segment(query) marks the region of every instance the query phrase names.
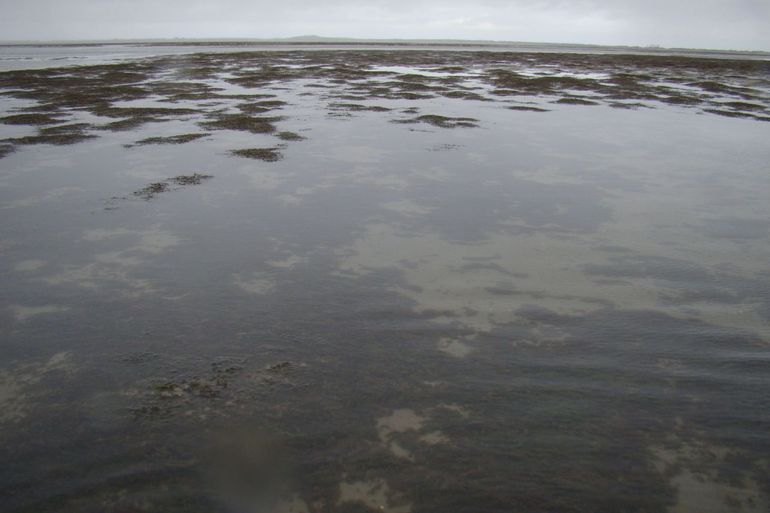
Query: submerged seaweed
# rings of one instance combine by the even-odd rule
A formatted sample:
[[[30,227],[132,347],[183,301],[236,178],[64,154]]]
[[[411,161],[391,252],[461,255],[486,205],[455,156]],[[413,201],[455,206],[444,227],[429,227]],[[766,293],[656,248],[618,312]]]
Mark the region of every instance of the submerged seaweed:
[[[599,105],[598,102],[586,99],[585,98],[573,97],[564,97],[557,100],[553,103],[575,105]]]
[[[164,144],[175,144],[173,145],[188,143],[209,136],[209,133],[189,133],[191,134],[186,134],[164,137],[152,137],[140,140],[129,146],[155,145]]]
[[[166,182],[156,182],[148,185],[138,190],[133,192],[133,195],[141,198],[147,200],[153,199],[156,195],[170,190],[170,185]]]
[[[235,156],[252,159],[260,160],[268,162],[275,162],[281,160],[283,156],[279,148],[250,148],[246,149],[232,150],[230,153]]]
[[[50,114],[17,114],[0,118],[0,123],[12,125],[42,125],[55,124],[60,122],[58,116]]]
[[[172,182],[179,185],[197,185],[201,184],[203,180],[209,179],[213,177],[212,175],[208,175],[196,173],[190,175],[181,175],[168,179]]]
[[[276,136],[280,139],[284,141],[299,141],[307,139],[303,136],[294,132],[288,131],[277,132]]]
[[[6,157],[8,155],[14,152],[15,151],[15,147],[11,144],[0,144],[0,158]]]
[[[508,109],[513,110],[521,111],[540,112],[546,112],[549,110],[539,107],[524,105],[513,105],[508,107]]]
[[[393,120],[393,122],[406,124],[423,123],[429,124],[441,128],[459,128],[457,127],[471,128],[478,127],[478,119],[465,117],[459,117],[455,118],[438,115],[422,115],[414,118]]]
[[[231,130],[246,131],[257,134],[272,133],[276,131],[275,122],[283,119],[279,117],[261,117],[233,114],[223,114],[218,116],[215,120],[200,123],[200,126],[208,130]]]
[[[373,106],[367,105],[358,104],[350,103],[333,103],[329,105],[330,109],[334,110],[349,111],[358,112],[362,111],[377,112],[388,112],[392,110],[392,109],[386,107],[374,105]]]
[[[214,176],[203,174],[195,173],[191,175],[181,175],[159,182],[154,182],[132,193],[135,196],[148,200],[152,199],[159,194],[170,191],[172,184],[181,186],[196,185],[201,184],[205,180],[212,178]]]
[[[39,129],[37,135],[14,138],[7,140],[13,144],[22,145],[48,144],[55,145],[67,145],[79,143],[87,140],[96,138],[97,136],[87,131],[92,127],[86,123],[72,123],[74,124],[52,126]]]

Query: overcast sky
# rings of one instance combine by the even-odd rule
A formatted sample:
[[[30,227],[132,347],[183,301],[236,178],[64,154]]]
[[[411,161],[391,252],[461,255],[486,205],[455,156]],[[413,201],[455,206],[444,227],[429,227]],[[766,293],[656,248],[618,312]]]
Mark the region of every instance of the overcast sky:
[[[309,35],[368,38],[449,38],[521,41],[671,46],[705,48],[770,50],[770,0],[359,0],[0,0],[0,40],[113,39],[122,38],[270,38]]]

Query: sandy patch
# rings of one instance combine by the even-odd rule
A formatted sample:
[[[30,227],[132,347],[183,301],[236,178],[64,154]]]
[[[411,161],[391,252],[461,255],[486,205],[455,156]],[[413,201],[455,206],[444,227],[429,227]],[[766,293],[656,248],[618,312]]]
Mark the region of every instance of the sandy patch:
[[[259,272],[255,272],[250,274],[239,273],[233,274],[233,282],[235,286],[248,293],[258,295],[264,295],[273,291],[275,287],[275,282],[267,273]]]
[[[35,259],[28,259],[30,260],[25,260],[18,263],[14,266],[14,271],[19,272],[33,272],[38,270],[46,265],[46,261]]]
[[[344,482],[340,483],[339,498],[337,504],[338,506],[346,503],[362,503],[372,509],[389,513],[409,513],[412,508],[411,504],[406,502],[404,498],[390,490],[386,482],[380,479],[366,481]]]
[[[12,310],[15,321],[24,322],[34,317],[42,315],[61,313],[68,311],[68,307],[60,305],[25,306],[21,305],[14,305],[9,308]]]

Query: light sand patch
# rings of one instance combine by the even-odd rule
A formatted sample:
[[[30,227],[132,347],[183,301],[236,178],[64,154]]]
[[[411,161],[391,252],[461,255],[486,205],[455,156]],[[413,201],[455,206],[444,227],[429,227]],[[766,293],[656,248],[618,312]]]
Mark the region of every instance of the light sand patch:
[[[606,307],[602,300],[634,306],[640,304],[657,304],[657,296],[653,290],[641,288],[627,288],[627,296],[605,293],[606,297],[597,297],[597,286],[578,266],[581,261],[589,262],[597,256],[587,247],[544,235],[535,236],[496,234],[479,243],[467,244],[443,240],[436,234],[408,234],[389,224],[373,224],[368,226],[365,235],[350,247],[339,251],[341,272],[346,275],[366,275],[382,269],[400,269],[406,286],[390,289],[414,300],[416,312],[448,312],[448,315],[437,314],[434,320],[446,324],[459,324],[480,332],[487,332],[498,324],[518,322],[517,309],[534,304],[564,314],[582,314]],[[497,267],[466,269],[468,262],[488,259]],[[500,285],[511,281],[511,276],[516,276],[516,289],[507,294],[499,294]]]
[[[463,418],[470,418],[470,411],[463,407],[459,405],[455,404],[441,404],[436,407],[438,408],[454,412],[455,413]]]
[[[175,246],[179,245],[181,239],[170,232],[162,229],[157,225],[145,230],[132,230],[124,228],[110,229],[97,229],[85,231],[82,237],[83,240],[91,242],[109,240],[122,237],[131,237],[135,239],[136,243],[122,252],[129,252],[133,251],[154,254],[159,254]]]
[[[30,260],[25,260],[18,263],[14,266],[14,271],[19,272],[33,272],[38,270],[45,266],[46,262],[42,260],[34,259],[28,259]]]
[[[494,232],[482,241],[467,243],[445,240],[436,233],[407,232],[397,225],[382,223],[369,224],[363,236],[346,248],[338,250],[339,274],[343,276],[363,276],[385,269],[401,271],[404,286],[396,285],[389,288],[415,302],[414,310],[419,313],[431,312],[435,322],[486,332],[501,324],[521,325],[529,329],[536,327],[518,315],[518,310],[534,305],[562,315],[583,315],[610,307],[621,309],[658,311],[679,318],[697,317],[713,324],[753,330],[770,341],[770,329],[759,313],[758,305],[681,303],[665,300],[678,294],[677,283],[640,276],[597,284],[598,277],[585,272],[585,266],[612,265],[615,254],[601,249],[601,242],[593,238],[544,233],[535,234]],[[534,331],[533,340],[520,342],[559,344],[564,335]],[[634,241],[626,234],[617,237],[624,247],[633,247]],[[751,270],[736,273],[736,277],[752,278]],[[486,266],[469,266],[468,262],[486,262]]]
[[[68,307],[60,305],[25,306],[21,305],[12,305],[11,308],[15,321],[24,322],[34,317],[41,315],[61,313],[68,311]]]
[[[384,150],[373,146],[351,145],[346,145],[336,145],[331,148],[331,156],[338,161],[353,164],[376,164],[382,162],[387,152]]]
[[[344,170],[343,172],[329,173],[320,178],[321,182],[314,188],[322,188],[337,187],[341,184],[347,184],[352,183],[396,190],[402,190],[406,189],[412,185],[410,181],[401,174],[387,173],[379,166],[360,164]]]
[[[170,232],[154,227],[149,230],[138,232],[139,238],[139,242],[129,250],[136,251],[152,254],[160,254],[180,244],[183,240]]]
[[[420,443],[431,446],[450,443],[450,439],[441,431],[433,430],[423,433],[426,421],[430,419],[430,412],[435,409],[431,408],[425,412],[417,412],[411,409],[396,409],[390,415],[377,419],[376,427],[380,441],[385,445],[392,454],[399,458],[415,462],[414,454],[399,443],[398,439],[400,434],[412,433],[416,434],[415,440]],[[454,411],[453,405],[442,405],[437,407]]]
[[[417,414],[414,410],[408,409],[397,409],[391,415],[377,419],[377,429],[379,438],[388,449],[392,453],[399,458],[413,461],[414,457],[411,452],[398,443],[398,441],[393,439],[396,434],[411,431],[419,431],[422,427],[427,418]]]
[[[301,204],[304,199],[296,195],[288,194],[282,194],[275,197],[287,206],[295,206]]]
[[[281,502],[277,505],[275,509],[275,513],[309,513],[309,509],[306,502],[296,495],[295,495],[290,498]]]
[[[449,443],[450,439],[446,435],[439,431],[435,431],[422,435],[419,437],[419,441],[428,445],[436,445]]]
[[[746,489],[711,480],[699,474],[694,474],[686,469],[669,481],[677,490],[677,502],[668,512],[673,513],[764,513],[770,510],[770,506],[762,496],[758,484],[751,479],[746,482]]]
[[[346,503],[362,503],[368,507],[378,511],[382,511],[388,513],[410,513],[412,506],[404,497],[390,490],[386,482],[382,479],[373,479],[375,480],[364,481],[344,482],[340,483],[339,498],[337,504],[338,506]]]
[[[311,194],[317,190],[325,187],[319,186],[315,186],[317,187],[299,187],[295,189],[294,194],[302,196],[303,195],[307,195]]]
[[[396,441],[390,441],[387,445],[388,450],[395,456],[401,459],[411,461],[415,460],[413,453],[409,450],[405,448],[400,444]]]
[[[119,286],[122,294],[128,297],[133,297],[155,291],[151,281],[146,279],[140,279],[132,277],[133,265],[129,269],[117,263],[108,263],[101,261],[77,267],[71,266],[56,274],[45,278],[46,282],[52,285],[74,285],[88,289],[97,289],[109,284]],[[103,260],[107,257],[96,257]]]
[[[412,184],[402,177],[392,174],[386,174],[384,175],[372,175],[364,177],[360,177],[354,180],[357,183],[372,185],[378,187],[396,190],[405,190]]]
[[[67,374],[73,373],[75,369],[70,353],[62,352],[54,355],[49,359],[41,363],[21,364],[0,370],[0,424],[11,422],[17,422],[25,418],[34,404],[39,398],[39,393],[33,389],[47,375],[54,372],[61,372]]]
[[[89,230],[84,233],[83,240],[90,242],[97,242],[121,238],[126,238],[134,241],[123,249],[95,254],[91,263],[79,266],[67,266],[61,271],[44,279],[50,284],[55,285],[73,284],[84,288],[95,289],[108,285],[120,287],[123,295],[133,297],[154,291],[151,280],[132,277],[134,272],[144,264],[147,258],[164,253],[181,243],[181,238],[155,225],[147,230],[132,230],[121,228],[109,230],[103,229]]]
[[[473,350],[473,348],[459,339],[442,338],[438,343],[438,347],[439,351],[456,358],[464,358],[470,354]]]
[[[686,444],[679,446],[676,450],[658,447],[651,450],[656,458],[655,463],[658,470],[668,476],[671,486],[676,489],[677,497],[676,503],[669,509],[669,513],[758,513],[770,511],[770,500],[762,491],[758,483],[749,476],[743,476],[739,484],[719,478],[719,466],[731,455],[727,448],[697,444]],[[671,470],[676,470],[675,474],[671,475]]]
[[[525,346],[532,347],[557,347],[564,344],[568,339],[568,334],[561,328],[557,326],[543,325],[535,324],[528,329],[529,336],[525,338],[520,338],[511,342],[513,347]]]
[[[6,252],[10,249],[17,245],[17,242],[13,240],[9,239],[0,239],[0,254],[4,254]]]
[[[418,177],[437,182],[444,182],[452,179],[453,177],[452,173],[448,171],[445,167],[437,166],[428,166],[417,169],[413,169],[412,172]]]
[[[304,201],[305,197],[312,194],[321,189],[330,187],[332,184],[320,184],[313,187],[296,187],[292,193],[285,193],[275,197],[286,205],[291,206],[295,206],[300,204]]]
[[[308,197],[320,191],[333,188],[339,186],[339,181],[328,176],[324,176],[322,177],[318,177],[318,181],[311,187],[304,186],[300,187],[297,187],[292,191],[280,195],[276,197],[288,205],[297,205],[303,202]]]
[[[402,433],[408,431],[419,431],[422,427],[427,418],[418,414],[414,410],[408,409],[396,409],[391,415],[377,419],[377,429],[380,439],[386,443],[393,433]]]
[[[72,194],[85,191],[84,189],[77,187],[62,187],[58,188],[52,189],[43,193],[20,199],[9,202],[4,205],[0,206],[0,209],[7,209],[33,206],[42,203],[60,198]]]
[[[82,239],[90,242],[107,240],[119,237],[136,234],[136,231],[123,228],[118,228],[116,229],[100,229],[86,230],[83,234]]]
[[[135,267],[140,265],[144,261],[138,254],[130,254],[126,251],[116,251],[114,252],[110,252],[95,254],[94,259],[97,263],[109,266],[122,267]]]
[[[275,287],[275,281],[266,273],[260,272],[248,273],[237,273],[233,274],[233,281],[234,285],[248,293],[258,295],[264,295],[273,291]]]
[[[23,419],[26,415],[28,398],[24,390],[26,383],[23,379],[14,377],[6,373],[6,371],[0,371],[0,423],[17,421]]]
[[[192,294],[190,293],[184,293],[186,294],[182,294],[174,296],[165,296],[162,298],[168,301],[178,301],[190,296]]]
[[[273,191],[277,189],[286,182],[287,179],[285,175],[281,175],[264,171],[256,172],[251,171],[249,174],[250,181],[254,189],[266,191]]]
[[[404,199],[406,200],[395,201],[383,204],[384,209],[385,208],[406,216],[417,216],[429,214],[434,209],[420,205],[412,201]]]
[[[306,261],[306,258],[301,257],[292,254],[281,260],[271,260],[266,263],[272,267],[286,269],[290,269]]]

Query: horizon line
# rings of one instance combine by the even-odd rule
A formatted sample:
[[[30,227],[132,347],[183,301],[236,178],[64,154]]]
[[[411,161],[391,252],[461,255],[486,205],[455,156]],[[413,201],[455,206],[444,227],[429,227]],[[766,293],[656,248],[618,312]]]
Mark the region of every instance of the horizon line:
[[[181,37],[177,36],[167,37],[93,39],[28,39],[0,40],[0,46],[69,45],[77,45],[163,43],[167,44],[202,43],[214,44],[223,43],[284,44],[418,44],[450,45],[455,44],[473,44],[481,46],[521,45],[528,46],[553,46],[630,49],[635,49],[653,52],[658,51],[695,51],[721,53],[753,53],[770,54],[770,50],[752,49],[753,50],[720,48],[676,47],[670,47],[657,44],[615,44],[524,41],[485,39],[442,38],[360,38],[341,36],[300,35],[274,38],[244,37]]]

